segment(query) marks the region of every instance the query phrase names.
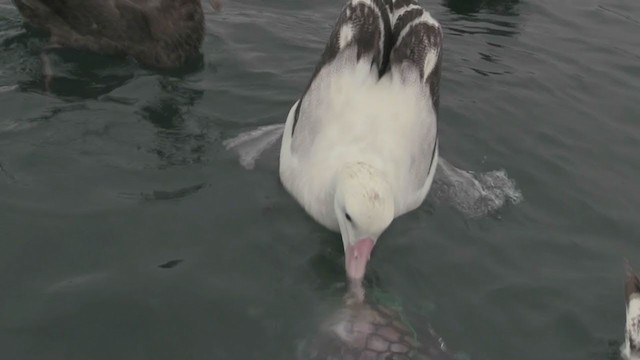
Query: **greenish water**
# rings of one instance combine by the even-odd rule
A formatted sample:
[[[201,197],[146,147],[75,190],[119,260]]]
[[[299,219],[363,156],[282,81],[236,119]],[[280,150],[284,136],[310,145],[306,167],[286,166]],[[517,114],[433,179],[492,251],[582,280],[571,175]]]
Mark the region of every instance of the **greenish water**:
[[[50,94],[44,92],[39,55],[44,39],[25,30],[17,12],[8,0],[0,0],[0,359],[290,359],[301,339],[312,333],[321,309],[339,299],[343,291],[343,262],[340,238],[312,221],[282,188],[277,177],[277,145],[266,152],[251,171],[244,169],[221,142],[257,126],[281,123],[305,86],[340,10],[342,1],[229,1],[221,14],[208,13],[202,63],[180,73],[160,74],[142,69],[128,61],[72,51],[55,52],[51,60],[56,75]],[[624,323],[622,256],[640,268],[640,126],[640,4],[637,0],[527,1],[508,0],[422,1],[445,30],[440,122],[441,155],[459,168],[480,172],[504,169],[524,196],[524,201],[478,218],[469,218],[450,204],[429,198],[421,208],[396,220],[378,243],[369,268],[368,284],[385,290],[401,301],[414,325],[428,320],[450,347],[475,359],[617,359]]]

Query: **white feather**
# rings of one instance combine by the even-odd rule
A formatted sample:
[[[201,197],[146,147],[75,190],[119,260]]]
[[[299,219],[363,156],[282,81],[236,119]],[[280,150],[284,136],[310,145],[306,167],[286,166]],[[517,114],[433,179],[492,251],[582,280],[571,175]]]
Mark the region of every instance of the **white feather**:
[[[405,26],[398,36],[396,40],[397,43],[400,43],[405,35],[410,31],[412,27],[420,23],[425,23],[431,26],[438,28],[441,26],[436,20],[431,17],[430,13],[425,11],[421,16],[415,19]]]
[[[348,71],[340,71],[355,58],[355,49],[343,51],[332,63],[321,70],[309,91],[303,103],[305,114],[312,114],[311,118],[299,120],[316,122],[306,127],[298,124],[295,131],[296,142],[302,144],[301,148],[295,147],[291,134],[297,102],[292,108],[286,122],[280,157],[280,174],[282,182],[287,189],[318,222],[335,231],[339,230],[334,207],[335,180],[339,171],[349,164],[360,162],[370,165],[383,173],[391,188],[396,217],[414,209],[422,203],[431,185],[437,164],[437,150],[434,161],[431,161],[433,141],[429,147],[429,139],[434,139],[436,128],[436,115],[427,88],[423,86],[416,73],[415,82],[403,81],[401,76],[392,71],[379,80],[369,61],[360,61],[355,67],[351,66]],[[426,168],[431,163],[428,176],[412,173],[413,161],[424,162]]]
[[[339,48],[342,49],[348,44],[350,43],[353,37],[354,33],[352,27],[350,23],[347,23],[341,27],[340,31],[339,44]]]
[[[425,59],[423,75],[423,81],[427,81],[426,80],[431,73],[432,71],[435,67],[437,63],[439,54],[437,49],[431,49],[427,54]]]
[[[640,360],[640,352],[631,352],[629,340],[630,337],[635,340],[636,348],[640,348],[640,293],[636,293],[631,296],[626,311],[626,334],[624,343],[621,350],[623,357],[628,360]]]
[[[392,19],[392,23],[395,23],[405,12],[416,9],[423,10],[421,6],[413,4],[404,7],[399,10],[394,11],[393,14]]]

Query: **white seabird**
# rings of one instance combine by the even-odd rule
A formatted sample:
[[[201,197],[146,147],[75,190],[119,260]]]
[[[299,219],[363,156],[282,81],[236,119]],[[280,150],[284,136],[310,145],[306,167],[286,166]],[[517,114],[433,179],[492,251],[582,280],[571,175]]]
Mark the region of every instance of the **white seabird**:
[[[640,360],[640,281],[627,262],[625,261],[626,268],[625,291],[626,316],[625,341],[621,349],[623,357],[628,360]]]
[[[438,161],[437,117],[441,63],[442,31],[438,22],[413,0],[350,0],[343,9],[306,91],[290,110],[286,121],[280,155],[280,178],[285,188],[316,221],[328,228],[341,233],[345,251],[345,266],[348,277],[353,280],[362,280],[373,247],[380,236],[395,218],[415,209],[423,202],[432,184]]]

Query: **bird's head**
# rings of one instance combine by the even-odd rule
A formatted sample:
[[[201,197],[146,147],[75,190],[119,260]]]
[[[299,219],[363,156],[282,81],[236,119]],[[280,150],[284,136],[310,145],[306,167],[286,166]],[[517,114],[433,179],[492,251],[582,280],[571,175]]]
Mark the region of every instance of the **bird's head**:
[[[334,204],[336,216],[338,221],[345,251],[345,266],[347,275],[351,280],[360,281],[364,276],[367,264],[374,246],[378,238],[390,224],[394,217],[394,200],[391,187],[381,172],[367,164],[359,162],[347,166],[340,171],[337,177]]]

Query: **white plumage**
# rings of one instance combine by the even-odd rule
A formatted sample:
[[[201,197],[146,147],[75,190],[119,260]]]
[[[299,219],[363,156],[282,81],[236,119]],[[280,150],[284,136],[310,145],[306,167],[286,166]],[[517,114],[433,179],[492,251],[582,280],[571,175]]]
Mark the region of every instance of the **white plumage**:
[[[621,350],[623,357],[628,360],[640,360],[640,281],[627,262],[626,267],[625,295],[626,311],[625,341]]]
[[[280,155],[280,175],[283,185],[314,219],[329,229],[341,232],[345,248],[347,273],[352,278],[361,279],[373,245],[394,218],[413,210],[423,202],[432,184],[438,159],[437,138],[437,115],[442,33],[439,24],[412,0],[389,2],[366,0],[353,0],[348,2],[337,22],[326,49],[306,91],[290,110],[285,126]]]

